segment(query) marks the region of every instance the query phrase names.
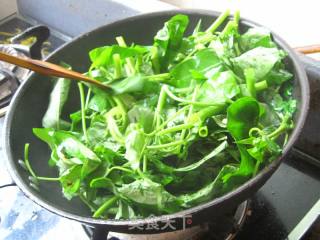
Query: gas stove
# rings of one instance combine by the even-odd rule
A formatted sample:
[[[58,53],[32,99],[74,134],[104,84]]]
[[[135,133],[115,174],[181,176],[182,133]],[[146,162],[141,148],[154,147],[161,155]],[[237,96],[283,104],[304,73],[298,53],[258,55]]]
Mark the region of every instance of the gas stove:
[[[5,19],[0,22],[0,51],[16,56],[23,57],[30,57],[36,59],[40,59],[46,56],[50,52],[66,42],[52,34],[50,36],[50,29],[46,26],[37,24],[34,26],[18,15],[13,15]],[[30,72],[26,69],[20,68],[8,63],[0,62],[0,116],[4,115],[11,98],[21,82],[25,79]]]
[[[310,112],[302,135],[289,156],[267,183],[250,199],[243,203],[228,216],[221,217],[218,222],[214,221],[180,231],[150,235],[130,235],[115,233],[108,233],[84,226],[79,223],[63,218],[51,213],[37,205],[23,195],[21,191],[11,183],[11,179],[5,169],[5,164],[2,157],[0,157],[0,239],[11,240],[51,240],[55,239],[82,240],[94,239],[133,240],[165,240],[218,239],[239,240],[250,239],[269,240],[300,239],[307,240],[320,239],[320,150],[319,152],[320,138],[318,127],[320,120],[320,63],[307,57],[301,55],[301,60],[306,69],[311,88],[311,101]],[[0,21],[0,48],[4,48],[12,53],[37,58],[43,57],[47,54],[79,34],[101,24],[123,17],[134,15],[139,13],[138,7],[132,8],[115,3],[111,9],[115,9],[123,14],[112,18],[109,13],[103,17],[100,10],[97,19],[90,15],[90,22],[78,28],[69,28],[75,24],[71,19],[75,18],[80,22],[81,11],[78,3],[87,1],[69,1],[69,5],[62,10],[59,6],[63,1],[56,0],[44,5],[43,1],[29,0],[20,0],[18,4],[20,12]],[[0,64],[0,113],[4,114],[11,97],[20,82],[24,80],[29,72],[12,66],[4,66]],[[68,14],[72,16],[67,24],[59,24],[51,19]],[[58,11],[45,16],[45,9],[39,13],[36,9],[54,7]],[[25,45],[35,45],[35,38],[41,41],[33,51]],[[102,5],[110,1],[94,1]],[[48,31],[46,26],[50,26],[51,34],[49,38]],[[159,9],[167,9],[168,5],[162,5]],[[1,129],[4,121],[2,116],[0,123]],[[4,154],[0,149],[0,156]],[[144,5],[143,12],[147,11]],[[90,12],[95,11],[91,7]],[[36,3],[42,5],[37,7]],[[2,32],[7,33],[1,36]]]

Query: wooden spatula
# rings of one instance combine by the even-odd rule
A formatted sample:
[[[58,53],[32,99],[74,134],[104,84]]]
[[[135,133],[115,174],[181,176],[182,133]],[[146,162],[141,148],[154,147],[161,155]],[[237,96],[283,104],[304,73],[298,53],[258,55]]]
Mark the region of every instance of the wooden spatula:
[[[0,61],[2,61],[16,65],[20,67],[26,68],[38,73],[49,76],[52,76],[66,78],[78,81],[81,81],[96,85],[98,87],[106,90],[111,88],[110,87],[98,81],[91,78],[85,76],[80,73],[67,69],[55,64],[43,61],[31,59],[32,58],[24,58],[13,56],[3,52],[0,52]]]
[[[26,68],[38,73],[49,76],[61,77],[70,79],[78,81],[81,81],[96,85],[98,87],[106,90],[111,88],[109,86],[102,83],[94,79],[85,76],[80,73],[67,69],[55,64],[43,61],[33,59],[29,58],[24,58],[13,56],[3,52],[0,52],[0,61],[7,62],[16,65],[20,67]],[[314,46],[300,47],[294,49],[297,51],[306,54],[320,52],[320,45],[312,45]]]
[[[316,44],[318,45],[312,45],[300,47],[293,48],[298,52],[299,52],[303,54],[307,54],[320,53],[320,44]]]

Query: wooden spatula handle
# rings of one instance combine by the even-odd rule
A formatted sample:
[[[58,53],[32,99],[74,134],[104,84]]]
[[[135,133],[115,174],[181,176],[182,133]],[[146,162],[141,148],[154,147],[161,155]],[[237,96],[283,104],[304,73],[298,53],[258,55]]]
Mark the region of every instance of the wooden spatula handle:
[[[295,50],[298,52],[305,54],[307,54],[320,53],[320,44],[316,45],[312,45],[300,47],[296,47]]]
[[[67,69],[55,64],[43,61],[33,59],[29,58],[23,58],[14,56],[1,52],[0,53],[0,60],[25,68],[29,69],[33,71],[44,75],[51,76],[66,78],[72,79],[74,80],[87,82],[96,85],[101,88],[106,89],[111,89],[107,86],[100,82],[85,76],[80,73]]]

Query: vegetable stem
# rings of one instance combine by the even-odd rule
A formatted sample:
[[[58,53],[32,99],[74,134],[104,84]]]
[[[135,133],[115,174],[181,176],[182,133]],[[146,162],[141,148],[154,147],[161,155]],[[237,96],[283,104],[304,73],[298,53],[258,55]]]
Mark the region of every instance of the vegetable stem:
[[[191,128],[195,125],[192,123],[188,123],[184,124],[176,125],[176,126],[164,129],[158,132],[157,135],[162,135],[178,131],[185,129]]]
[[[28,171],[34,179],[38,180],[49,181],[60,181],[60,178],[43,177],[40,177],[36,175],[31,166],[29,160],[29,143],[26,143],[24,147],[24,162],[26,167]]]
[[[31,167],[31,166],[29,162],[29,145],[31,144],[27,143],[26,143],[24,147],[24,159],[25,165],[30,174],[35,178],[37,178],[37,176],[36,175]]]
[[[250,95],[255,98],[256,97],[255,80],[255,76],[254,69],[250,68],[246,69],[245,69],[244,73],[246,82],[247,89]]]
[[[81,110],[82,126],[82,128],[84,136],[86,142],[88,142],[88,138],[87,134],[86,123],[85,109],[85,105],[84,92],[83,85],[80,81],[78,84],[78,86],[80,94]]]
[[[229,15],[230,14],[230,10],[227,10],[221,14],[214,22],[206,31],[207,32],[214,33],[217,29],[225,20]]]
[[[151,150],[157,149],[166,148],[175,146],[183,144],[184,142],[183,140],[179,140],[177,141],[164,144],[154,145],[147,146],[147,149],[153,149]]]
[[[140,67],[143,63],[143,61],[142,56],[137,56],[136,62],[135,65],[135,72],[138,73],[140,72]]]
[[[192,102],[195,102],[197,95],[197,94],[199,87],[197,84],[196,86],[193,93],[192,98]],[[193,105],[191,105],[188,112],[187,119],[186,117],[185,123],[187,123],[188,122],[190,117],[191,117],[193,110]],[[186,133],[187,130],[185,129],[183,129],[181,133],[181,135],[180,140],[184,140]],[[182,146],[181,144],[178,148],[178,152],[180,153]]]
[[[114,70],[114,78],[117,79],[121,78],[122,76],[122,68],[121,63],[120,54],[113,54]]]
[[[133,58],[129,57],[130,58],[126,58],[126,62],[128,67],[127,74],[129,76],[134,75],[135,73],[135,66]],[[116,41],[117,41],[119,46],[122,47],[127,47],[127,43],[126,45],[124,38],[122,36],[118,36],[117,38],[116,36]]]
[[[197,43],[202,44],[206,44],[217,38],[216,35],[210,34],[212,33],[208,33],[202,36],[197,37],[196,39]],[[188,55],[187,58],[189,58],[192,56]]]
[[[123,167],[118,166],[114,166],[114,167],[109,168],[105,174],[104,176],[106,177],[114,170],[118,170],[129,173],[135,173],[131,170]]]
[[[105,116],[106,118],[108,129],[112,137],[117,141],[122,144],[126,143],[125,142],[125,140],[119,129],[117,124],[114,118],[115,115],[120,112],[121,114],[121,110],[119,110],[119,107],[114,107],[108,112],[107,112]]]
[[[204,137],[203,138],[208,136],[208,130],[207,126],[201,126],[203,127],[199,128],[198,133],[200,137]]]
[[[144,135],[149,136],[150,136],[150,137],[154,135],[164,127],[170,122],[174,120],[175,118],[181,114],[186,111],[186,109],[190,107],[188,104],[187,106],[185,106],[176,112],[175,114],[170,117],[160,125],[159,125],[157,129],[156,129],[152,132]]]
[[[126,127],[128,123],[128,118],[126,112],[126,108],[124,104],[120,98],[121,97],[115,96],[112,97],[113,99],[117,105],[122,118],[122,123],[123,127]]]
[[[146,172],[147,170],[147,165],[148,163],[146,155],[144,153],[143,158],[143,172]]]
[[[168,88],[167,86],[165,89],[165,90],[168,96],[174,100],[178,102],[184,103],[185,104],[189,104],[199,106],[210,106],[221,105],[221,103],[213,102],[214,103],[203,102],[199,102],[191,100],[190,102],[190,100],[186,100],[177,96],[171,92]]]
[[[170,80],[170,73],[163,73],[161,74],[151,75],[146,77],[149,81],[162,82],[167,82],[167,80]]]
[[[196,36],[199,32],[201,29],[202,19],[198,19],[200,20],[198,21],[196,26],[192,34],[192,36]]]
[[[173,170],[176,172],[184,172],[189,171],[195,169],[199,167],[209,160],[213,158],[227,148],[228,144],[227,141],[225,141],[223,142],[209,153],[210,154],[205,155],[203,158],[196,162],[190,165],[183,167],[175,169]]]
[[[86,96],[85,107],[85,109],[88,109],[88,107],[91,95],[91,88],[89,88]]]
[[[290,118],[287,114],[283,119],[283,120],[279,127],[273,132],[268,135],[268,138],[273,139],[275,139],[289,128],[287,123]]]
[[[109,199],[94,212],[93,217],[96,218],[100,217],[105,211],[114,205],[114,203],[120,198],[117,196],[113,196],[113,197]]]
[[[152,51],[151,56],[152,63],[153,69],[156,74],[159,74],[160,73],[161,65],[160,67],[159,55],[158,48],[157,47],[153,47],[151,51]]]
[[[157,105],[156,108],[154,117],[153,122],[153,128],[157,128],[160,124],[160,115],[165,104],[166,100],[166,93],[165,88],[166,90],[166,85],[163,85],[160,91],[160,92]]]
[[[37,180],[48,181],[59,181],[62,179],[58,178],[44,177],[37,176],[36,178]]]
[[[236,10],[234,14],[234,20],[237,25],[239,25],[240,19],[240,11],[238,10]]]
[[[235,22],[231,21],[229,21],[220,34],[220,35],[224,37],[225,36],[227,36],[230,31],[234,28],[235,24]]]
[[[208,107],[203,109],[198,112],[194,113],[190,118],[188,122],[189,122],[189,124],[201,123],[203,122],[209,117],[219,113],[220,112],[226,107],[226,104],[222,104],[220,105]]]
[[[159,125],[160,125],[160,121],[162,109],[163,109],[166,102],[166,97],[165,86],[164,84],[161,88],[154,116],[152,124],[153,129],[158,129]],[[147,159],[146,155],[143,155],[143,171],[144,173],[147,169]],[[143,148],[143,152],[144,152],[146,148],[147,148],[151,141],[151,138],[148,136],[146,140],[145,144]],[[154,140],[157,141],[157,139]]]
[[[83,193],[80,193],[79,196],[82,201],[93,211],[96,211],[96,207],[91,204],[90,201],[87,200]]]
[[[265,80],[255,83],[255,87],[256,91],[260,91],[264,90],[268,88],[268,84],[266,80]]]

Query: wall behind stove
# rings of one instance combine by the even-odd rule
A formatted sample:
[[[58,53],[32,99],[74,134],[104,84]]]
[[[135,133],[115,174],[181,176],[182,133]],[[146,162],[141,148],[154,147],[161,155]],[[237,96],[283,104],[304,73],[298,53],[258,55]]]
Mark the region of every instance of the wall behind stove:
[[[233,9],[231,10],[239,9],[242,16],[260,23],[270,28],[281,36],[293,47],[315,44],[320,44],[319,12],[320,6],[320,0],[162,0],[162,1],[173,4],[180,7],[189,8],[201,8],[219,11],[223,11],[228,8]]]
[[[9,16],[17,11],[17,7],[16,2],[15,0],[0,0],[0,20],[8,16]]]
[[[17,0],[18,4],[19,13],[25,17],[47,25],[63,34],[73,37],[85,32],[89,31],[101,25],[104,25],[113,21],[138,14],[143,12],[147,12],[174,8],[170,5],[156,0],[49,0]]]

